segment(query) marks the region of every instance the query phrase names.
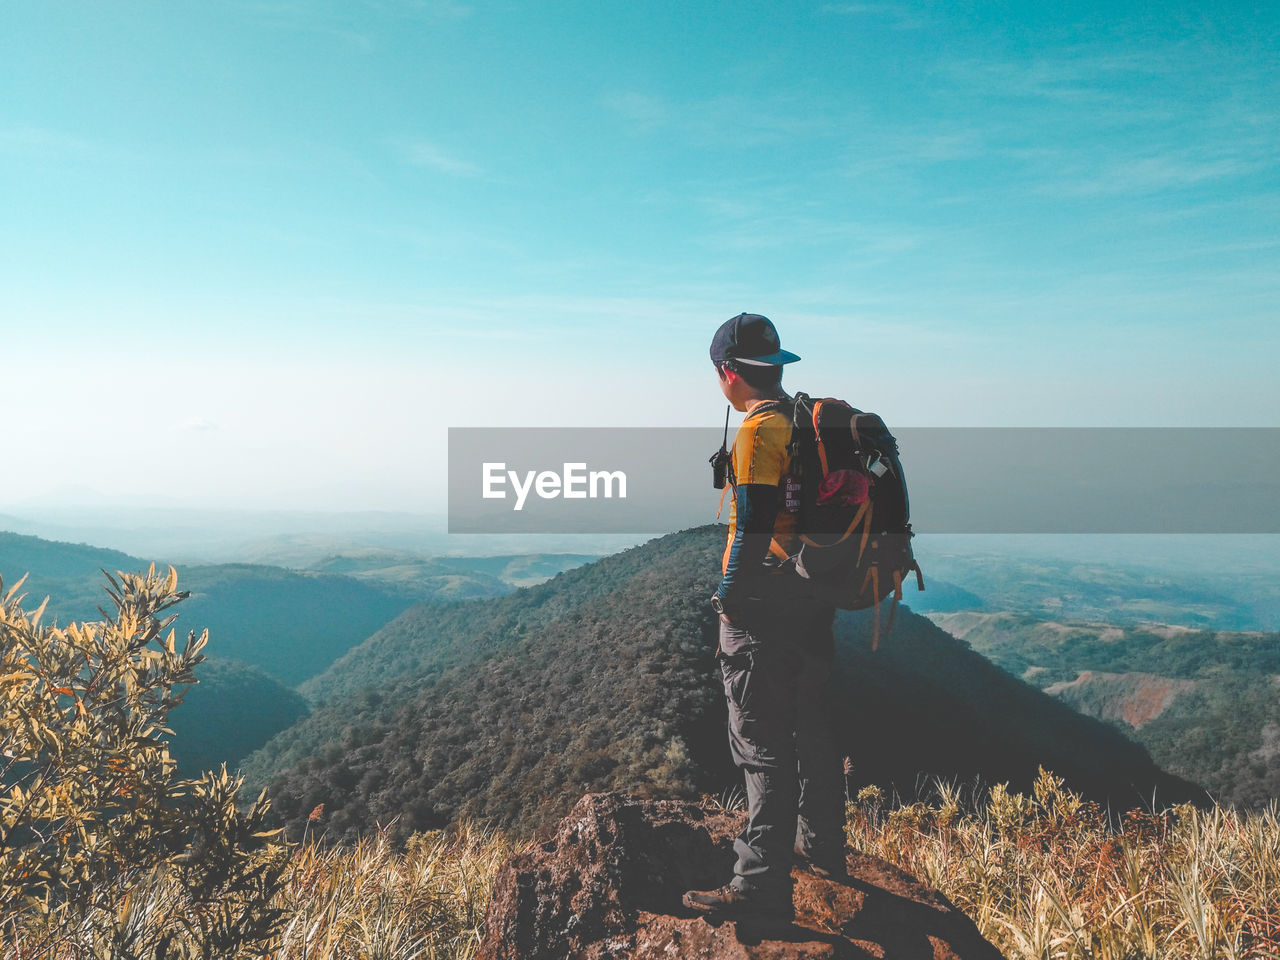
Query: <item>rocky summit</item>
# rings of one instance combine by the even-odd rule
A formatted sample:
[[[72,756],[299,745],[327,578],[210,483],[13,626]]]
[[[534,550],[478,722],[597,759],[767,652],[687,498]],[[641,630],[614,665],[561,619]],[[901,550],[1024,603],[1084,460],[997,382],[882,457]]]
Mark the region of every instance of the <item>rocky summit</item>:
[[[607,958],[703,958],[707,959],[878,958],[882,960],[1002,960],[999,951],[982,937],[974,923],[937,891],[883,860],[851,851],[847,857],[848,877],[827,880],[800,866],[793,868],[795,923],[767,919],[707,920],[682,906],[684,890],[717,887],[732,875],[732,840],[742,829],[746,816],[679,801],[643,800],[616,793],[586,794],[560,823],[553,841],[509,859],[499,872],[487,917],[485,938],[478,952],[479,960],[603,960]]]

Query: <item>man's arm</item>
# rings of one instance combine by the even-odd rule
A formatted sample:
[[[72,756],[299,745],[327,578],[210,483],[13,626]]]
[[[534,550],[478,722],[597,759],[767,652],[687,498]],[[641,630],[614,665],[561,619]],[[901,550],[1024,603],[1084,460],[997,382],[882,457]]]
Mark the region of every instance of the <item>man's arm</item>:
[[[719,598],[726,616],[732,619],[741,612],[742,602],[749,594],[752,578],[759,573],[762,564],[768,554],[778,507],[778,489],[776,485],[750,483],[738,485],[736,489],[736,526],[734,538],[730,546],[725,571],[715,596]]]

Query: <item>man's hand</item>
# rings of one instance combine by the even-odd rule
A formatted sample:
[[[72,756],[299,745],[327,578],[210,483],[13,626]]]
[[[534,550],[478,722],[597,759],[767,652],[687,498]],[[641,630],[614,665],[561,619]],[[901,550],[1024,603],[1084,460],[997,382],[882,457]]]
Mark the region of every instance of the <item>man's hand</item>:
[[[710,597],[710,604],[714,611],[719,615],[719,619],[724,623],[732,625],[732,621],[725,611],[722,599],[717,592]]]
[[[722,598],[718,592],[710,597],[710,604],[715,611],[719,615],[719,619],[724,623],[731,626],[737,626],[735,620],[730,616],[730,612],[726,608]],[[734,613],[738,612],[735,607]]]

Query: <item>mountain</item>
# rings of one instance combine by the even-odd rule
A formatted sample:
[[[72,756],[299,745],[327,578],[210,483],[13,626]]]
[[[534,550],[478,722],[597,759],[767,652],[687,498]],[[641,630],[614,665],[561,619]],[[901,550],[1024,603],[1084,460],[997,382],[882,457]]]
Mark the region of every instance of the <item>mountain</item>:
[[[408,610],[307,684],[316,711],[268,743],[244,767],[254,785],[270,783],[277,811],[296,832],[316,805],[324,803],[330,837],[351,837],[393,819],[400,834],[440,826],[459,816],[479,816],[522,831],[546,830],[584,792],[614,790],[654,797],[688,797],[740,783],[727,754],[724,696],[714,659],[716,620],[705,602],[716,582],[725,529],[711,525],[673,534],[565,573],[507,597]],[[878,782],[911,796],[921,776],[1004,781],[1028,790],[1040,764],[1057,771],[1077,791],[1121,809],[1143,803],[1155,790],[1162,802],[1203,797],[1191,784],[1160,772],[1142,749],[1105,724],[1084,716],[999,669],[924,618],[902,609],[892,635],[871,653],[869,613],[840,614],[837,624],[838,659],[833,678],[833,722],[841,749],[852,757],[857,783]]]
[[[587,558],[570,554],[436,559],[372,548],[352,557],[331,557],[323,571],[296,571],[260,564],[178,565],[179,583],[191,595],[174,609],[177,631],[210,629],[209,659],[197,669],[199,683],[188,689],[183,706],[174,712],[172,751],[184,774],[226,763],[234,767],[247,755],[309,712],[305,700],[290,688],[324,669],[334,660],[414,603],[507,594],[519,584],[543,578]],[[28,573],[23,589],[31,602],[50,596],[48,620],[70,621],[99,619],[99,606],[109,606],[103,570],[144,571],[150,562],[120,551],[0,531],[0,573],[7,588]]]
[[[1280,631],[1280,538],[1266,535],[1243,535],[1023,537],[924,535],[915,544],[929,590],[908,596],[917,612],[1009,611],[1046,619],[1138,625],[1144,622],[1161,622],[1199,629]]]
[[[419,554],[375,548],[364,548],[330,556],[311,565],[309,569],[319,572],[338,573],[400,589],[420,601],[427,597],[443,600],[502,595],[517,587],[533,585],[571,568],[596,559],[595,555],[569,554],[541,554],[468,557],[430,557]]]
[[[1164,624],[1120,626],[1110,623],[1046,621],[1022,614],[966,612],[930,615],[933,621],[1009,672],[1023,678],[1085,714],[1108,722],[1145,747],[1161,767],[1201,784],[1221,802],[1256,807],[1280,796],[1280,633],[1199,630]]]
[[[511,587],[493,578],[480,575],[461,577],[446,590],[420,583],[418,590],[331,573],[289,570],[267,565],[233,563],[212,565],[177,565],[180,587],[191,595],[175,609],[178,631],[210,629],[209,655],[257,666],[288,687],[324,670],[332,661],[413,604],[436,600],[443,592],[450,598],[508,592]],[[151,562],[114,550],[0,532],[0,573],[7,585],[29,572],[24,588],[29,599],[50,596],[50,613],[63,621],[99,619],[99,607],[108,603],[102,570],[144,571]]]
[[[50,596],[50,610],[57,612],[63,622],[100,618],[97,607],[108,602],[102,570],[146,570],[148,563],[120,551],[92,546],[84,543],[70,543],[0,531],[0,573],[6,590],[26,575],[22,589],[33,607],[46,596]]]
[[[223,762],[234,770],[241,760],[260,747],[274,735],[294,724],[310,711],[305,699],[257,667],[234,660],[211,657],[195,668],[198,683],[188,688],[182,704],[168,718],[174,734],[170,741],[170,750],[183,777],[193,777],[208,769],[216,770]]]
[[[985,602],[979,595],[968,589],[933,575],[933,571],[931,567],[926,580],[926,591],[920,592],[912,588],[904,595],[911,609],[918,613],[945,612],[987,609]]]
[[[196,669],[199,682],[188,689],[182,706],[173,712],[171,750],[184,775],[227,763],[232,767],[275,734],[305,716],[309,707],[289,686],[325,668],[328,663],[409,606],[412,602],[381,588],[339,576],[299,574],[277,568],[242,565],[179,568],[179,584],[192,595],[174,608],[176,632],[209,629],[208,659]],[[101,619],[100,607],[110,609],[103,570],[145,571],[149,563],[116,550],[0,532],[0,573],[7,588],[26,572],[27,607],[33,607],[47,595],[50,599],[45,621],[69,622]]]
[[[392,590],[339,575],[291,571],[276,567],[245,564],[221,564],[179,568],[179,585],[191,594],[177,609],[179,630],[208,628],[210,632],[209,655],[236,659],[259,667],[287,686],[294,686],[326,668],[334,660],[403,611],[414,602]]]
[[[209,625],[212,638],[210,645],[220,655],[255,664],[291,687],[304,683],[414,603],[447,603],[465,599],[501,596],[515,589],[514,584],[545,579],[549,574],[581,563],[583,558],[564,555],[534,555],[526,557],[435,558],[379,554],[360,557],[336,556],[323,563],[324,569],[299,571],[253,564],[226,564],[179,568],[180,582],[192,595],[180,608],[182,623]]]

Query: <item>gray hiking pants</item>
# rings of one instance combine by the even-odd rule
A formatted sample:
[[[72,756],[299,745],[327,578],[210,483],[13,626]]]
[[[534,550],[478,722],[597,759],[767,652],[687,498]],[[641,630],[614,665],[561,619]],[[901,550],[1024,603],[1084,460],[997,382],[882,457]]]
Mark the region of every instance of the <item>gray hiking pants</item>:
[[[829,604],[792,600],[763,603],[731,625],[720,619],[720,661],[728,705],[729,742],[735,762],[744,772],[749,816],[747,826],[733,846],[737,855],[733,884],[740,889],[788,887],[795,845],[818,861],[844,856],[844,803],[841,788],[842,766],[832,739],[826,705],[826,687],[832,671],[834,647],[832,631],[833,609]]]

